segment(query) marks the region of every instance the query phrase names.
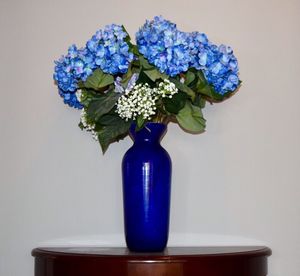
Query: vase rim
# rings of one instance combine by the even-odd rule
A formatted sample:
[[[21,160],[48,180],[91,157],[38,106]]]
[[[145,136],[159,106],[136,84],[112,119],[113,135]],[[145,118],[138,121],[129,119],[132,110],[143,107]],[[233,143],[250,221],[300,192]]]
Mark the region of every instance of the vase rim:
[[[150,128],[155,127],[153,128],[157,127],[167,129],[168,125],[164,123],[156,122],[148,122],[139,130],[142,131],[144,129],[148,130],[147,129],[148,126]],[[136,122],[133,122],[130,127],[131,130],[135,129],[136,125],[137,125]]]
[[[156,122],[148,122],[144,124],[146,125],[144,126],[149,125],[162,125],[167,126],[167,124],[166,123]],[[136,125],[136,122],[133,122],[132,125]]]
[[[132,139],[133,137],[133,141],[136,136],[143,137],[147,138],[147,140],[151,140],[148,138],[150,134],[151,132],[154,136],[152,138],[156,137],[162,139],[167,130],[167,125],[163,123],[151,122],[147,122],[142,129],[141,129],[137,131],[135,130],[136,126],[136,123],[132,123],[129,132]]]

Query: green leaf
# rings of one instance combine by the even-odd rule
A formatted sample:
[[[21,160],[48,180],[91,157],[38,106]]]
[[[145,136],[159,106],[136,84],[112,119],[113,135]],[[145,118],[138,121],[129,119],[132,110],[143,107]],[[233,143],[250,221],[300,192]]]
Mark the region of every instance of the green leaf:
[[[101,98],[104,95],[101,93],[96,93],[94,89],[81,88],[82,93],[81,94],[80,102],[86,107],[88,107],[91,101]]]
[[[184,92],[191,97],[192,100],[196,99],[195,98],[195,92],[190,88],[186,85],[182,83],[176,79],[173,78],[169,80],[171,81],[175,84],[178,89]]]
[[[160,72],[156,69],[152,69],[150,70],[145,70],[144,73],[154,82],[158,79],[165,79],[169,77],[167,75]]]
[[[224,97],[224,96],[221,95],[215,92],[213,87],[209,85],[207,85],[201,88],[198,87],[197,89],[197,93],[198,92],[201,94],[206,96],[213,101],[222,101]]]
[[[129,47],[131,51],[132,52],[136,55],[139,55],[139,53],[138,49],[136,45],[132,44],[130,35],[129,34],[123,24],[122,27],[123,30],[127,35],[124,40],[129,46]]]
[[[123,75],[121,82],[122,86],[125,88],[127,87],[128,83],[130,80],[133,74],[132,69],[131,71],[131,67],[129,67],[127,73]]]
[[[96,69],[91,76],[90,75],[84,83],[84,87],[89,88],[96,90],[98,90],[107,86],[113,83],[114,83],[114,79],[112,75],[103,73],[104,72],[99,69]]]
[[[156,68],[152,65],[150,64],[149,63],[142,55],[138,55],[140,56],[138,57],[140,62],[141,67],[142,67],[147,70],[150,69]]]
[[[138,131],[143,128],[143,127],[145,123],[145,121],[142,116],[138,116],[136,122],[136,130]]]
[[[140,70],[142,71],[140,73],[137,81],[136,84],[143,84],[147,83],[151,88],[156,87],[156,86],[155,82],[151,80],[147,74],[146,74],[144,70]]]
[[[111,143],[118,141],[124,138],[128,133],[131,123],[131,121],[126,121],[117,116],[115,116],[113,121],[111,121],[111,124],[102,127],[98,132],[98,137],[102,150],[103,154],[105,153]],[[112,120],[112,117],[109,118]]]
[[[180,126],[184,129],[191,132],[201,132],[205,130],[205,120],[203,117],[201,109],[198,107],[193,105],[188,101],[187,101],[184,108],[179,111],[178,115],[176,115],[176,118]]]
[[[127,36],[125,40],[127,43],[127,39],[129,42],[131,39],[131,38],[124,25],[121,25],[122,29],[127,35]]]
[[[228,92],[223,95],[220,94],[216,92],[213,86],[208,83],[204,76],[202,71],[197,71],[197,75],[198,79],[197,83],[195,87],[195,91],[206,97],[209,101],[215,102],[219,102],[222,101],[228,97],[233,92]]]
[[[188,71],[185,76],[185,80],[184,84],[186,85],[190,85],[195,79],[196,77],[194,73],[189,71]]]
[[[202,109],[204,108],[206,104],[206,100],[202,95],[198,93],[196,96],[195,100],[193,101],[193,105],[200,107]]]
[[[87,109],[87,114],[89,119],[97,122],[101,116],[109,112],[115,105],[118,98],[118,94],[113,92],[114,91],[110,91],[109,93],[103,94],[96,99],[92,100],[88,106]]]
[[[207,85],[208,83],[202,71],[197,71],[196,74],[198,78],[198,85],[202,86],[200,85],[204,86],[203,87]]]
[[[122,120],[117,114],[112,114],[114,113],[110,114],[109,113],[104,115],[100,118],[99,118],[97,123],[101,125],[100,129],[104,126],[111,125],[115,124],[119,119]]]
[[[199,105],[198,105],[202,110],[204,108],[206,104],[206,101],[202,96],[199,101]]]
[[[139,51],[137,46],[133,44],[130,43],[130,48],[134,55],[138,56],[139,55]]]
[[[178,113],[185,105],[186,101],[188,97],[186,93],[180,91],[176,94],[172,96],[174,97],[170,98],[163,98],[163,102],[166,110],[170,113],[174,114],[178,114]]]
[[[82,130],[84,130],[84,126],[81,121],[80,123],[79,121],[78,127]]]

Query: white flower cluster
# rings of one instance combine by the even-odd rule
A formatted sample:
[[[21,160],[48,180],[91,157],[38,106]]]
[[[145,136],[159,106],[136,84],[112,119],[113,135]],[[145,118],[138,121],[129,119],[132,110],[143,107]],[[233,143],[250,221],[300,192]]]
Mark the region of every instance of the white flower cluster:
[[[135,85],[131,90],[126,89],[124,94],[118,99],[117,106],[117,112],[121,118],[127,120],[131,119],[135,120],[138,116],[142,115],[143,120],[149,120],[156,112],[156,103],[159,98],[166,98],[164,97],[172,98],[174,94],[178,93],[178,89],[176,88],[175,84],[166,79],[159,84],[157,88],[151,88],[147,83]]]
[[[147,120],[156,113],[156,107],[155,103],[158,98],[156,93],[154,89],[150,88],[148,84],[139,84],[134,86],[132,90],[126,90],[124,94],[118,99],[117,106],[117,112],[121,118],[126,120],[131,119],[136,120],[137,116],[142,115],[143,119]]]
[[[172,98],[174,94],[178,93],[178,89],[176,88],[175,84],[171,82],[167,79],[166,78],[163,82],[159,83],[158,89],[157,90],[157,94],[164,98],[166,97],[171,98]]]
[[[98,141],[98,136],[96,131],[95,130],[95,124],[91,124],[87,122],[87,114],[85,109],[83,108],[81,112],[80,121],[81,122],[83,126],[86,131],[91,132],[92,136],[94,140]]]

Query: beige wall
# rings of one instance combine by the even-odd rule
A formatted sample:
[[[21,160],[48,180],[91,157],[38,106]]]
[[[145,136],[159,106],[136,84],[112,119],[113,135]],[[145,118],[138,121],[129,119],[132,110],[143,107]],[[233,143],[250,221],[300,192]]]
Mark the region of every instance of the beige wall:
[[[239,60],[243,85],[239,93],[226,102],[206,108],[204,114],[208,122],[206,134],[194,136],[184,133],[175,125],[170,126],[163,143],[172,157],[174,166],[172,200],[171,238],[173,244],[195,243],[202,244],[246,243],[247,239],[258,240],[274,249],[270,265],[270,276],[300,276],[300,237],[300,202],[300,142],[300,107],[299,77],[300,69],[300,0],[203,1],[180,0],[127,1],[123,0],[95,1],[24,1],[0,0],[0,63],[1,105],[0,166],[1,170],[0,199],[0,276],[33,276],[33,261],[29,253],[33,247],[45,241],[76,236],[84,243],[96,235],[98,244],[117,241],[111,237],[118,236],[123,243],[120,164],[122,156],[131,144],[129,139],[113,145],[103,158],[98,145],[88,135],[77,128],[79,112],[64,106],[52,81],[53,60],[60,56],[72,42],[81,45],[98,29],[109,23],[124,23],[132,36],[145,19],[161,14],[177,23],[182,30],[188,31],[197,30],[207,33],[212,41],[232,45]]]

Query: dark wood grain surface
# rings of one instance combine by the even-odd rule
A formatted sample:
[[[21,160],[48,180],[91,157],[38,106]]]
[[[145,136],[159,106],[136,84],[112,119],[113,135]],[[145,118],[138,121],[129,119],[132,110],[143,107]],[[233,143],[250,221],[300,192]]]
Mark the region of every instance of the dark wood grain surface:
[[[126,248],[82,247],[65,247],[37,248],[32,251],[32,254],[35,258],[35,276],[126,276],[198,276],[267,276],[267,257],[271,255],[271,249],[261,246],[240,246],[238,247],[169,247],[164,252],[156,253],[137,253],[131,252]]]

